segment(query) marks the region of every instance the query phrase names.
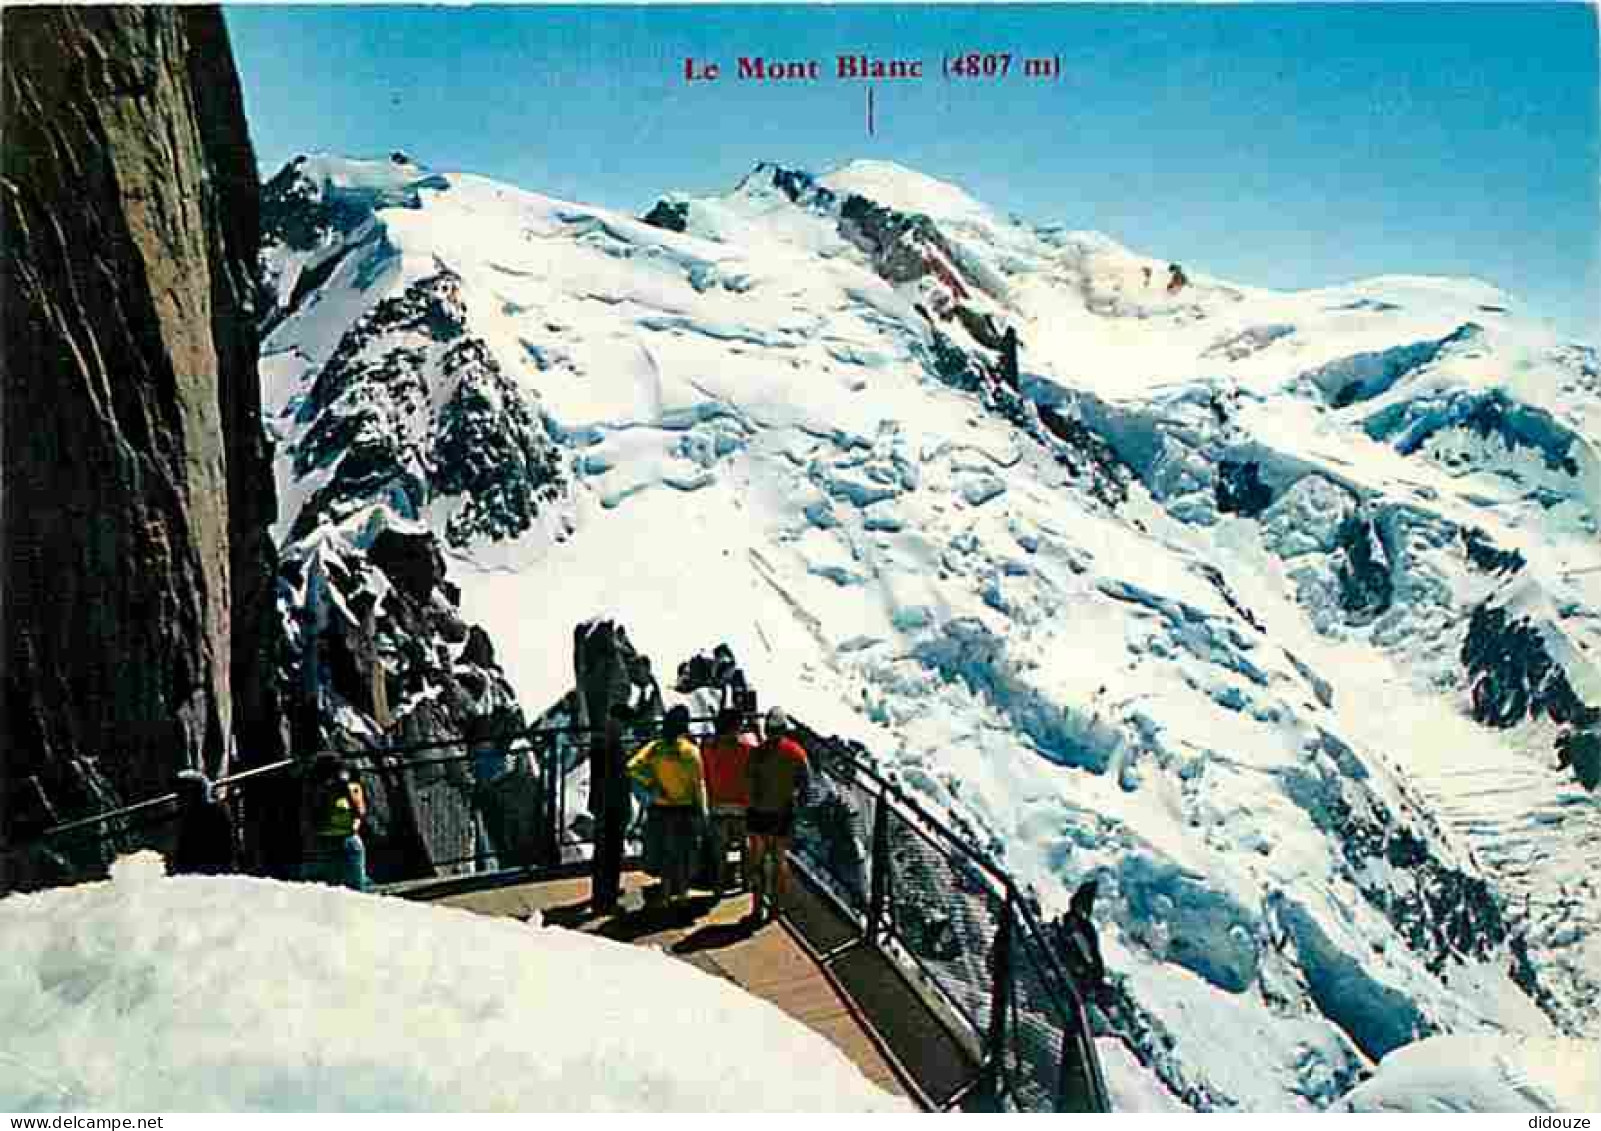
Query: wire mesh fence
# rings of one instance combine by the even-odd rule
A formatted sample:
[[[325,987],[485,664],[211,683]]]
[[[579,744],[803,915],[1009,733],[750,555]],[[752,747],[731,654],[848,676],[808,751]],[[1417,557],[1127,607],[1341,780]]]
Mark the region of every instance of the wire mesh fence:
[[[459,753],[421,760],[377,752],[350,759],[350,771],[368,799],[368,817],[363,835],[368,847],[370,876],[375,883],[460,875],[512,867],[532,867],[544,861],[550,833],[549,779],[554,769],[540,758],[537,747],[523,738],[501,743],[480,743]]]
[[[1010,877],[868,765],[864,753],[808,731],[804,735],[817,769],[797,812],[794,859],[860,928],[862,938],[895,961],[936,1014],[955,1019],[978,1050],[980,1066],[971,1087],[962,1094],[962,1106],[977,1110],[1050,1111],[1105,1111],[1109,1104],[1082,1005],[1040,927],[1024,906]]]
[[[889,805],[886,814],[885,934],[901,946],[923,976],[939,990],[977,1034],[988,1030],[993,993],[993,953],[1004,908],[1004,899],[973,874],[972,866],[925,832],[918,823]]]
[[[1072,1092],[1064,1078],[1064,1057],[1069,1054],[1072,1043],[1071,1026],[1050,1007],[1059,998],[1049,981],[1046,962],[1037,939],[1025,931],[1018,931],[1013,939],[1005,1039],[1001,1044],[1006,1095],[1019,1110],[1047,1110],[1060,1099],[1065,1102]]]
[[[871,848],[877,811],[877,796],[870,784],[857,783],[845,774],[813,773],[797,803],[793,850],[861,928],[865,926],[871,912],[872,868]]]

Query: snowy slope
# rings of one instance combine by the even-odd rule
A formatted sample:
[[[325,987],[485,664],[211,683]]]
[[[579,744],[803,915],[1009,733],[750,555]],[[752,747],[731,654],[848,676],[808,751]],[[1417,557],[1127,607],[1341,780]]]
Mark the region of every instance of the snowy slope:
[[[1440,1031],[1601,1032],[1601,887],[1593,877],[1601,812],[1551,743],[1593,725],[1600,624],[1601,378],[1593,349],[1552,337],[1488,284],[1407,275],[1294,294],[1240,287],[1185,264],[1191,285],[1169,296],[1165,262],[1090,232],[1004,221],[957,188],[884,163],[857,163],[823,178],[763,165],[724,197],[663,200],[649,222],[473,177],[406,168],[400,204],[378,193],[396,173],[319,158],[311,185],[365,185],[374,211],[325,223],[315,252],[270,244],[268,263],[333,262],[315,286],[285,289],[262,365],[290,539],[379,503],[430,524],[448,546],[464,615],[487,626],[524,708],[537,713],[571,687],[571,625],[613,611],[661,668],[726,639],[763,695],[820,727],[860,738],[913,788],[974,824],[1051,911],[1094,874],[1109,965],[1126,976],[1106,1027],[1150,1083],[1194,1106],[1323,1107],[1406,1041]],[[472,413],[479,474],[455,476],[438,442],[462,379],[440,357],[470,341],[493,406]],[[448,291],[443,332],[394,309]]]
[[[117,861],[110,881],[0,900],[0,924],[9,945],[0,977],[0,1108],[10,1111],[906,1111],[907,1104],[872,1085],[836,1048],[766,1002],[663,953],[551,928],[325,887],[232,877],[166,877],[160,857],[144,853]],[[709,1048],[740,1050],[737,1056],[706,1057]]]
[[[1543,1040],[1497,1036],[1440,1036],[1417,1043],[1386,1058],[1376,1075],[1343,1100],[1341,1109],[1356,1112],[1592,1112],[1601,1110],[1601,1046],[1594,1042],[1559,1039]]]

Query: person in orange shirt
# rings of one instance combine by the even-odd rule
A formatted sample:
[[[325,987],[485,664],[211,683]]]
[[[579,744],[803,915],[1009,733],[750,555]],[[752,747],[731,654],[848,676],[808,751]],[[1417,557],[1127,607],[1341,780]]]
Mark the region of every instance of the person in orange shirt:
[[[720,897],[725,890],[744,890],[749,884],[746,818],[750,795],[747,771],[750,755],[757,742],[751,734],[742,732],[740,711],[725,707],[717,715],[713,739],[702,748],[702,753],[710,811],[710,834],[706,840],[711,854],[710,883]],[[729,849],[736,846],[739,851],[738,880],[736,884],[728,866]]]

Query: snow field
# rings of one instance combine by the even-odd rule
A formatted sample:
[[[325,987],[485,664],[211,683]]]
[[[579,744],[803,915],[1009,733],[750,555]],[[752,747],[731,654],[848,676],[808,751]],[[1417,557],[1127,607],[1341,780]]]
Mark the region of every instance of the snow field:
[[[117,861],[111,881],[0,900],[7,961],[0,965],[0,1109],[15,1111],[548,1111],[553,1112],[906,1111],[907,1105],[870,1084],[828,1041],[741,989],[663,953],[571,932],[315,885],[232,877],[166,877],[159,856],[145,852]]]

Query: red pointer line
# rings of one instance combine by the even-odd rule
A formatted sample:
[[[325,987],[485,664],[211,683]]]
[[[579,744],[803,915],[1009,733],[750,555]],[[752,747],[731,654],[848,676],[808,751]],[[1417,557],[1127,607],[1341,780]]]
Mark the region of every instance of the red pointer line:
[[[870,137],[874,135],[874,88],[869,86],[867,92],[867,131]]]

